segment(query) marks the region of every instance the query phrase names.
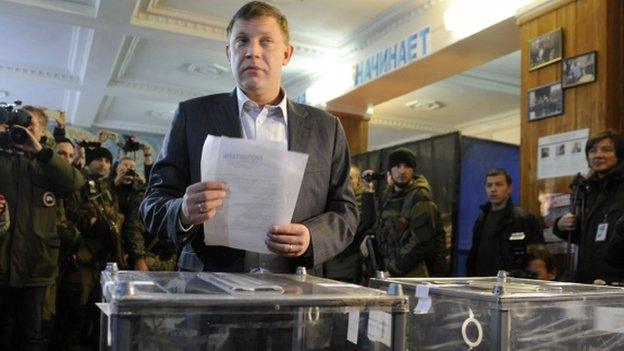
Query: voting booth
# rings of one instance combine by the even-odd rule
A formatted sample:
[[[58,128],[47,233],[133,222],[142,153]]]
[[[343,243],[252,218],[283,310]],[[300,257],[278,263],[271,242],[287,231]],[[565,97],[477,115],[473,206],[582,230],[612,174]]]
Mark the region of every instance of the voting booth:
[[[520,160],[519,146],[511,144],[465,136],[455,132],[372,151],[352,156],[352,162],[363,170],[370,169],[384,174],[387,170],[388,155],[400,146],[410,149],[416,156],[416,166],[415,173],[424,175],[429,182],[434,196],[434,200],[440,210],[448,241],[453,243],[452,251],[452,271],[454,276],[465,276],[466,259],[472,244],[472,228],[480,210],[479,205],[488,201],[484,188],[484,177],[491,168],[505,168],[514,179],[514,190],[511,195],[514,203],[518,203],[520,191]],[[376,196],[380,197],[387,184],[384,179],[376,183]]]
[[[102,273],[103,303],[99,304],[102,311],[100,350],[404,350],[405,325],[408,302],[399,287],[389,284],[390,293],[360,286],[306,275],[300,269],[299,274],[256,274],[117,271],[110,269]]]
[[[410,311],[407,324],[407,350],[556,350],[560,351],[593,350],[624,350],[624,288],[509,278],[499,273],[499,277],[455,278],[403,278],[371,279],[370,286],[382,289],[392,284],[401,284],[405,293],[410,299]]]

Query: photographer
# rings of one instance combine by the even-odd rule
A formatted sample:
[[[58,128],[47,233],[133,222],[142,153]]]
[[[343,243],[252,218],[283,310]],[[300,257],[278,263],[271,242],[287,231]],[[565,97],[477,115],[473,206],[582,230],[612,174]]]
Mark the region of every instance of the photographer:
[[[137,270],[148,271],[145,259],[144,240],[144,235],[145,229],[139,218],[138,209],[144,195],[146,182],[143,176],[139,174],[135,171],[135,164],[134,160],[128,157],[124,157],[119,162],[116,169],[116,177],[111,187],[115,193],[119,204],[119,210],[125,217],[123,228],[124,237],[126,241],[127,252],[131,253],[130,262],[134,262],[134,268]]]
[[[151,146],[146,143],[141,143],[137,141],[135,135],[124,135],[125,139],[123,142],[117,143],[120,149],[119,154],[119,158],[122,159],[127,158],[129,154],[133,153],[132,161],[136,159],[135,153],[141,150],[143,153],[143,161],[144,179],[149,180],[150,175],[154,160]],[[116,174],[115,176],[111,178],[115,178]]]
[[[42,147],[40,140],[44,136],[47,117],[42,110],[27,105],[23,109],[9,111],[3,109],[9,129],[0,136],[0,193],[5,196],[8,211],[12,216],[12,222],[7,233],[0,238],[1,255],[0,266],[0,318],[5,325],[9,319],[13,320],[12,335],[3,335],[2,339],[5,344],[13,343],[6,349],[27,349],[38,350],[43,349],[41,326],[41,315],[47,286],[54,282],[58,269],[58,258],[59,238],[56,225],[56,199],[70,195],[84,184],[84,180],[79,171],[71,167],[50,149]]]
[[[137,260],[135,269],[140,270],[166,270],[171,271],[175,269],[177,255],[175,246],[171,243],[150,235],[140,221],[138,210],[145,193],[145,180],[143,176],[135,171],[136,163],[132,158],[125,157],[120,160],[116,170],[117,172],[113,186],[119,200],[120,210],[126,217],[126,223],[123,230],[127,229],[140,234],[133,237],[143,241],[140,243],[132,243],[136,246],[139,246],[144,253],[145,257]],[[138,252],[139,250],[135,248],[130,252]],[[140,246],[144,242],[144,246]]]

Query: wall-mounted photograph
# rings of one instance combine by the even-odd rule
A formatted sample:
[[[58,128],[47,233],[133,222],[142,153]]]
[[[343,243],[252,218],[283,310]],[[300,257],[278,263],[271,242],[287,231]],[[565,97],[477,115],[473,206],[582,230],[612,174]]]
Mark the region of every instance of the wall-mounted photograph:
[[[529,71],[542,67],[561,60],[562,56],[562,29],[560,28],[554,30],[529,41]]]
[[[544,118],[563,114],[564,110],[564,96],[561,83],[560,81],[534,88],[528,91],[528,120],[532,121]]]
[[[596,51],[591,52],[569,58],[563,60],[562,67],[562,84],[563,88],[566,88],[584,84],[596,81],[596,76],[597,72],[596,67]]]

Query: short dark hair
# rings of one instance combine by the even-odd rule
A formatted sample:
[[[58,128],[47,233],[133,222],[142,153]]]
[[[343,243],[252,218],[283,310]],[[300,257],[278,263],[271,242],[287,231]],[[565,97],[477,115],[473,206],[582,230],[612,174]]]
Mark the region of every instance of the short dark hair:
[[[545,264],[547,272],[552,273],[556,267],[555,266],[554,260],[551,254],[548,250],[546,246],[542,244],[534,244],[527,246],[527,254],[529,258],[529,261],[533,260],[538,259],[542,260]]]
[[[510,174],[505,169],[501,168],[495,168],[497,169],[492,169],[488,171],[483,181],[487,181],[487,177],[494,176],[504,175],[507,183],[509,185],[513,184],[512,183],[512,178]]]
[[[618,160],[618,165],[624,158],[624,140],[621,135],[613,130],[609,129],[596,134],[592,135],[587,142],[585,149],[586,159],[588,156],[590,151],[596,144],[605,139],[610,139],[613,143],[615,147],[615,153]]]
[[[64,143],[68,143],[74,147],[75,147],[74,143],[68,138],[64,136],[58,136],[54,138],[56,144]]]
[[[233,16],[227,27],[227,38],[229,39],[234,25],[237,20],[250,20],[256,18],[267,16],[275,19],[280,27],[286,43],[287,45],[290,41],[290,30],[287,18],[283,15],[279,9],[266,3],[259,1],[252,1],[241,7]]]

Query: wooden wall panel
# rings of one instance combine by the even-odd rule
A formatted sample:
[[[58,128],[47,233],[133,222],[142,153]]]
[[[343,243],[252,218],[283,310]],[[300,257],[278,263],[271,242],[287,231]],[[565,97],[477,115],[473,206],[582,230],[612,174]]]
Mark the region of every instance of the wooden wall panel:
[[[542,193],[569,192],[569,183],[573,177],[564,177],[537,181],[537,145],[539,137],[581,129],[590,128],[590,135],[610,127],[621,132],[623,127],[621,119],[624,103],[624,56],[623,52],[624,30],[624,0],[578,0],[566,3],[562,6],[521,24],[521,74],[522,78],[521,111],[521,202],[523,207],[534,213],[539,213],[538,195]],[[564,114],[528,123],[527,112],[527,90],[556,81],[561,79],[561,61],[530,72],[528,70],[528,41],[559,27],[563,28],[563,58],[570,57],[592,51],[597,51],[597,82],[570,88],[564,90]]]
[[[368,120],[362,116],[353,114],[333,111],[328,111],[332,114],[339,118],[344,129],[348,142],[351,154],[352,155],[363,153],[367,151],[368,131]]]

